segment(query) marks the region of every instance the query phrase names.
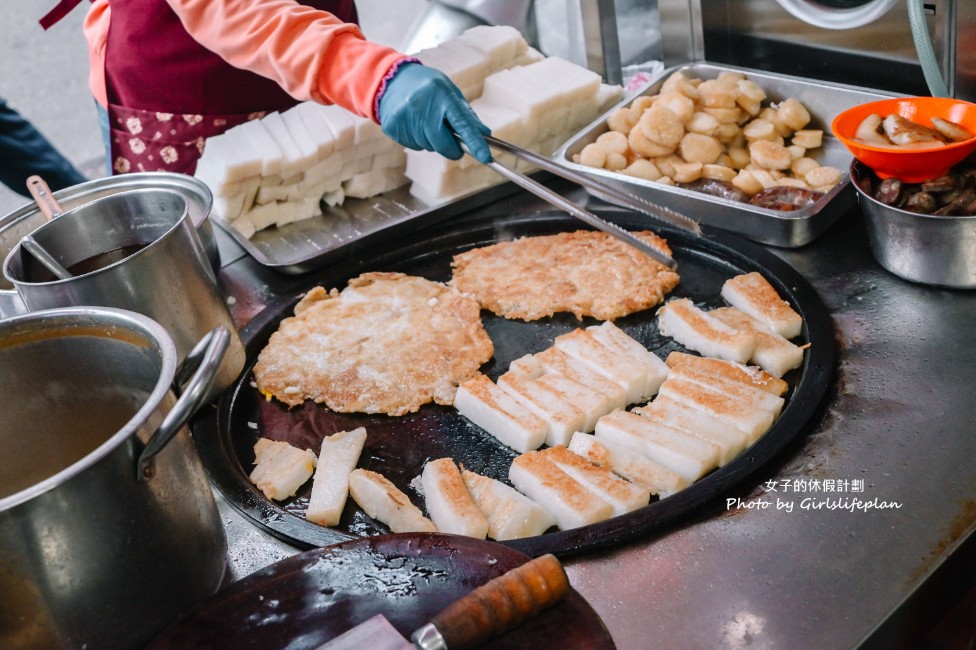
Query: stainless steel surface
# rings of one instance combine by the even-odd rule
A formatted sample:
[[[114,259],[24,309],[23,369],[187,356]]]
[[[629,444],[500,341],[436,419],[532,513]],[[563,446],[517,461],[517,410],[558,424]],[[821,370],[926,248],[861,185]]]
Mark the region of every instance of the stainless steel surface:
[[[918,214],[883,204],[862,190],[858,179],[875,177],[873,173],[856,160],[851,167],[851,173],[857,193],[859,206],[864,216],[869,242],[874,256],[883,267],[902,278],[924,284],[953,288],[976,288],[976,216],[938,216]]]
[[[491,146],[512,154],[534,166],[576,183],[588,189],[590,193],[617,205],[648,215],[668,225],[701,236],[701,229],[696,221],[665,206],[654,203],[641,196],[625,191],[618,186],[607,183],[601,179],[566,166],[560,163],[508,142],[491,136],[486,136],[486,140]]]
[[[218,588],[226,566],[226,540],[206,475],[185,425],[154,459],[152,478],[137,483],[134,459],[169,412],[181,405],[171,390],[177,367],[176,349],[164,329],[146,317],[113,309],[73,308],[15,317],[0,323],[0,387],[7,400],[0,418],[0,584],[3,594],[0,646],[7,648],[138,648],[179,613]]]
[[[49,279],[34,275],[38,267],[19,245],[11,250],[3,264],[3,276],[13,284],[30,311],[70,306],[95,305],[127,309],[146,315],[160,323],[172,337],[182,361],[201,338],[218,325],[232,332],[232,342],[212,391],[215,395],[234,382],[244,365],[245,353],[228,309],[187,211],[187,201],[182,193],[168,189],[138,189],[107,195],[66,212],[36,229],[32,236],[67,269],[72,270],[75,265],[97,256],[136,245],[145,247],[110,265],[65,280]]]
[[[566,562],[571,583],[600,614],[621,650],[643,650],[650,644],[662,648],[849,648],[865,642],[867,647],[918,647],[918,637],[946,606],[976,584],[976,475],[970,466],[976,447],[969,422],[972,387],[976,382],[976,350],[970,338],[976,316],[976,293],[948,291],[906,282],[885,271],[872,257],[857,206],[805,248],[773,250],[810,280],[833,314],[840,357],[832,396],[811,431],[760,481],[743,489],[740,503],[719,502],[678,530],[607,552],[582,556]],[[234,314],[241,326],[272,301],[293,291],[294,279],[270,272],[246,255],[224,266],[221,277],[236,298]],[[237,578],[298,551],[247,523],[230,505],[218,498],[230,541],[230,567]],[[481,209],[524,214],[546,209],[542,201],[520,194]],[[847,498],[879,503],[871,510],[849,510],[829,500]],[[851,492],[850,482],[863,481],[863,492]],[[794,479],[804,479],[804,488],[792,491]],[[828,480],[835,491],[823,490]]]
[[[697,0],[660,0],[665,65],[704,60],[880,89],[903,95],[929,95],[912,37],[906,3],[889,0],[726,0],[714,3]],[[953,97],[976,100],[976,44],[969,36],[976,27],[976,3],[958,0],[927,0],[924,4],[936,56]]]
[[[411,195],[407,185],[368,199],[347,199],[342,206],[326,208],[323,216],[292,223],[280,228],[271,228],[259,231],[249,239],[243,237],[233,228],[217,221],[220,228],[261,264],[287,274],[299,274],[315,270],[333,261],[355,252],[357,242],[379,238],[394,241],[398,233],[426,226],[510,194],[518,190],[498,179],[501,184],[479,191],[474,191],[447,202],[431,205]]]
[[[525,175],[509,168],[495,161],[491,161],[488,166],[517,185],[585,223],[614,237],[632,246],[661,264],[673,270],[677,268],[676,262],[667,254],[654,248],[628,231],[595,215],[579,205],[554,192],[545,186],[531,179]]]
[[[212,194],[205,184],[191,176],[164,172],[145,172],[96,179],[52,193],[62,210],[72,209],[99,198],[123,191],[148,188],[171,189],[185,195],[191,220],[203,245],[212,268],[216,271],[221,262],[213,225],[209,217],[212,205]],[[35,202],[29,202],[0,218],[0,258],[5,258],[22,237],[32,232],[45,223],[46,217]],[[10,283],[0,276],[0,319],[27,312],[26,308]]]
[[[837,219],[855,204],[856,199],[847,174],[852,157],[842,143],[831,135],[829,125],[835,115],[849,107],[881,98],[886,95],[858,88],[706,63],[696,63],[667,69],[639,94],[654,95],[669,75],[679,71],[690,77],[704,79],[715,78],[721,70],[739,69],[763,88],[767,95],[767,102],[776,102],[791,97],[797,99],[809,109],[814,119],[807,128],[824,130],[823,146],[809,155],[823,164],[835,167],[844,173],[844,180],[814,204],[796,211],[783,212],[725,199],[678,187],[669,186],[575,163],[571,158],[607,130],[606,119],[614,110],[631,102],[634,97],[628,97],[601,116],[560,148],[553,156],[554,160],[577,171],[594,176],[653,202],[668,206],[686,215],[693,215],[700,223],[724,229],[761,243],[790,248],[802,246],[817,238]]]

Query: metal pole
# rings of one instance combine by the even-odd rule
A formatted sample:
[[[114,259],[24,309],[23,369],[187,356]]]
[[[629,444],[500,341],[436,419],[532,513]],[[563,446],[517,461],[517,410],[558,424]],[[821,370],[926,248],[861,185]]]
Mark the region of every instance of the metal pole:
[[[580,4],[587,64],[590,69],[600,74],[608,84],[622,84],[621,58],[614,0],[580,0]]]

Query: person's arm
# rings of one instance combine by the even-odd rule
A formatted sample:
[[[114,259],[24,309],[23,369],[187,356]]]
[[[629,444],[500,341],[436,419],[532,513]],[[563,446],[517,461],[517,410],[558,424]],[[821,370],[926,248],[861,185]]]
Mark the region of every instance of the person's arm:
[[[301,5],[291,0],[167,0],[190,35],[197,41],[235,66],[272,79],[296,99],[337,104],[361,116],[376,119],[374,99],[387,74],[394,65],[405,58],[403,54],[391,48],[367,41],[356,25],[342,22],[332,14]]]

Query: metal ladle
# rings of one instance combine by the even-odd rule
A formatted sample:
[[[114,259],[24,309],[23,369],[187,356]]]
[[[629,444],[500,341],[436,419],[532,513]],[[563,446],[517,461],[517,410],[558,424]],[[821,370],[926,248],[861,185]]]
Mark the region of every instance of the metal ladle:
[[[28,178],[26,183],[29,191],[47,221],[59,216],[64,212],[54,197],[47,184],[40,176],[34,175]],[[45,249],[29,234],[21,239],[20,244],[24,248],[40,262],[60,280],[73,278],[72,274],[68,271]]]

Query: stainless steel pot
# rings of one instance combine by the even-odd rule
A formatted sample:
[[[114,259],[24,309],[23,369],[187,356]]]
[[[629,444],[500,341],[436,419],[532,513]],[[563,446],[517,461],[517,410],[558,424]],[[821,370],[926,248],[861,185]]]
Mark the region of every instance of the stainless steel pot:
[[[164,328],[144,316],[119,309],[71,308],[29,314],[0,321],[0,392],[5,398],[0,414],[0,619],[0,648],[133,648],[140,647],[190,605],[218,590],[226,565],[226,541],[212,492],[185,423],[204,400],[228,341],[227,332],[219,329],[209,334],[183,368],[178,368],[176,349]],[[179,400],[171,389],[178,374],[193,374]]]
[[[27,308],[32,311],[61,307],[91,305],[128,309],[145,315],[163,325],[175,343],[181,361],[201,337],[216,326],[224,326],[231,334],[231,344],[215,384],[214,396],[233,383],[243,368],[245,353],[228,307],[189,218],[187,202],[183,194],[173,189],[137,189],[109,195],[67,211],[33,231],[32,238],[63,266],[74,272],[74,277],[60,280],[45,271],[20,243],[12,249],[3,264],[3,276],[15,286]],[[90,264],[91,259],[110,254],[98,264]]]
[[[57,191],[52,194],[64,211],[68,211],[94,200],[117,193],[137,189],[169,189],[177,191],[184,195],[187,201],[189,214],[212,267],[215,272],[220,268],[220,257],[213,225],[209,217],[213,202],[212,193],[206,184],[192,176],[167,172],[142,172],[96,179]],[[35,202],[30,202],[0,218],[0,259],[5,258],[12,248],[24,237],[45,223],[45,217]],[[0,277],[0,318],[26,313],[27,309],[11,284]]]

